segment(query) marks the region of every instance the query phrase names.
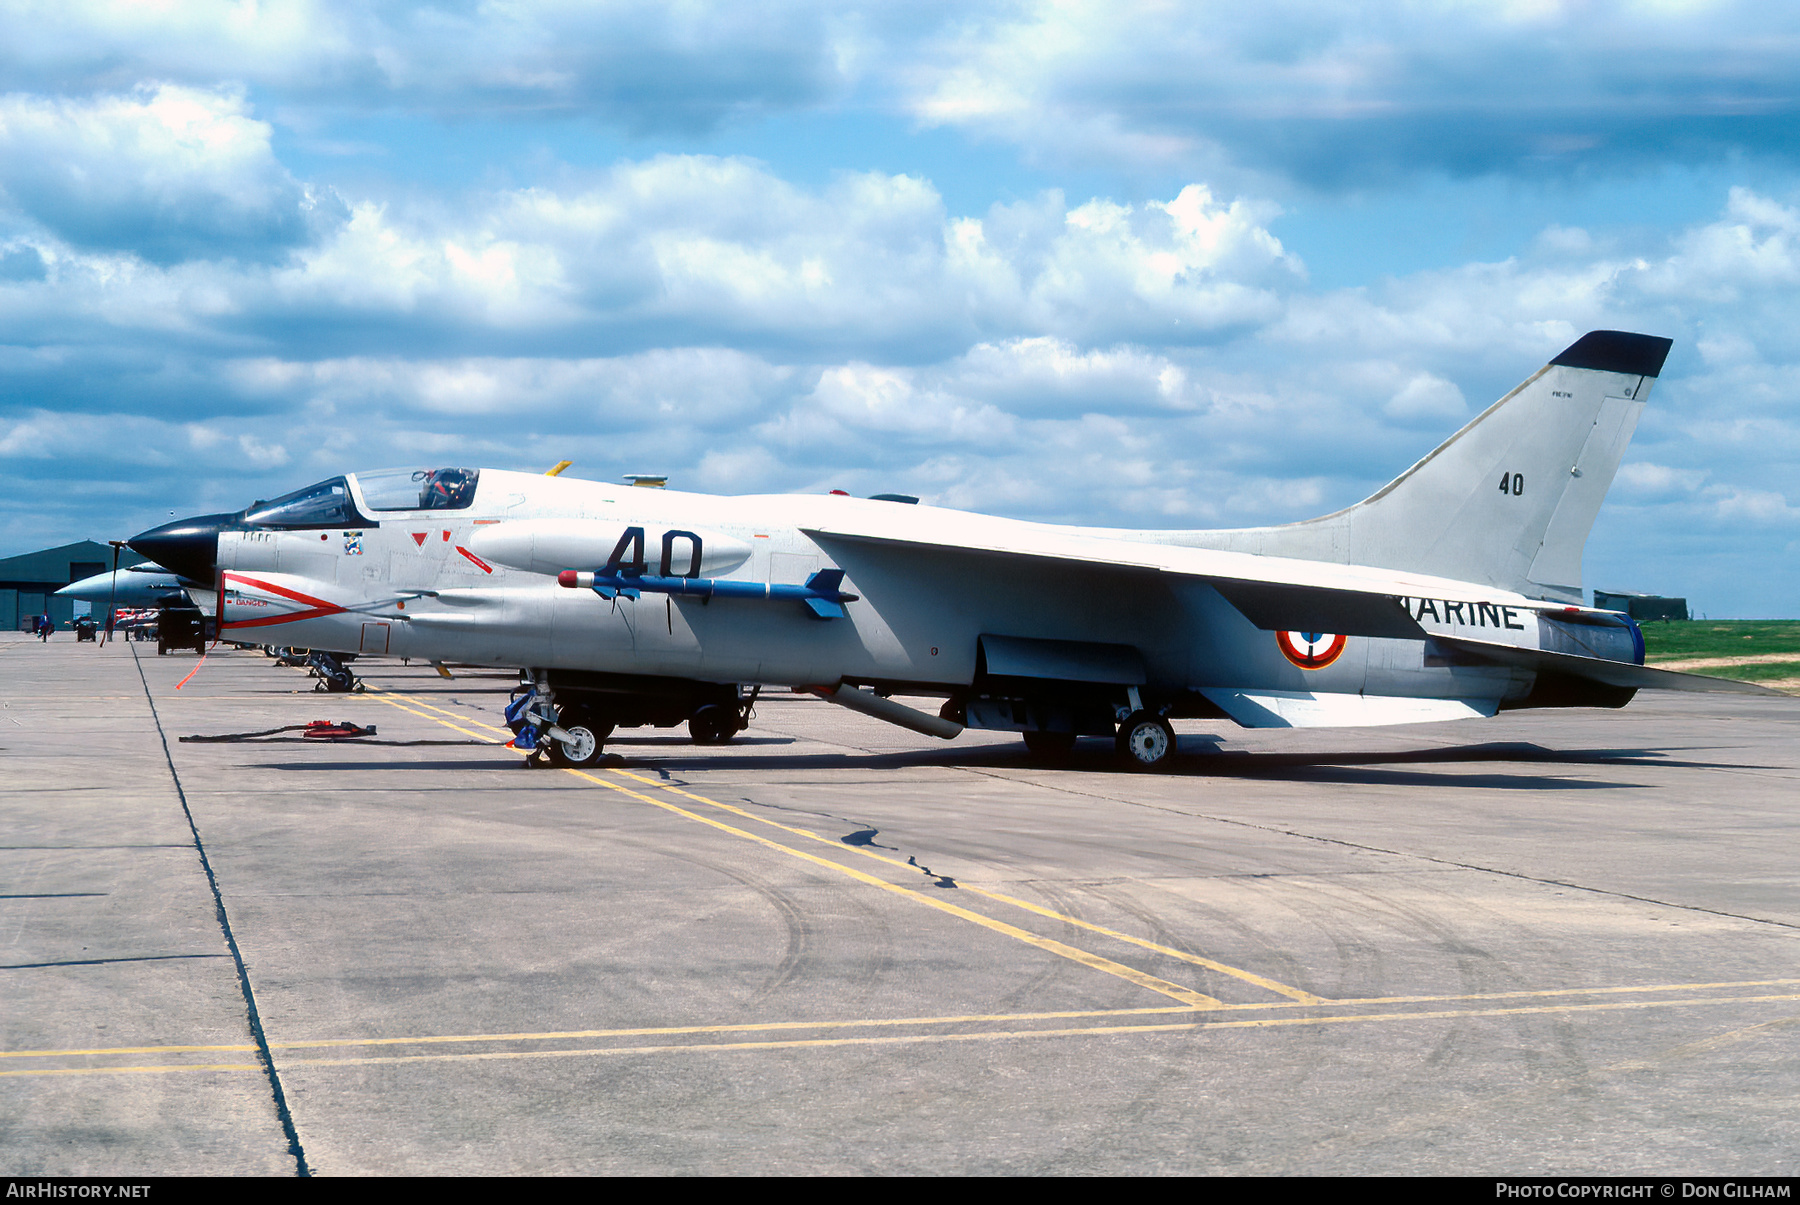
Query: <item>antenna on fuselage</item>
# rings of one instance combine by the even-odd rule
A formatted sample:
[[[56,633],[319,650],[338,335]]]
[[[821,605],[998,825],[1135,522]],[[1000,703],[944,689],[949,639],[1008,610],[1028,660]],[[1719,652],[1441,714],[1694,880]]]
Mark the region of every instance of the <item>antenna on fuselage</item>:
[[[554,466],[545,472],[544,476],[553,477],[560,475],[566,469],[572,466],[573,461],[565,459],[560,461]]]

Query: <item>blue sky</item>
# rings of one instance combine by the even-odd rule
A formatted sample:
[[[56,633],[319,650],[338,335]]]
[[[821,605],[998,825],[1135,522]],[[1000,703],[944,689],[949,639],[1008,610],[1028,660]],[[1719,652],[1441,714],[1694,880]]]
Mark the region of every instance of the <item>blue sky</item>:
[[[1800,605],[1800,421],[1792,402],[1800,335],[1800,13],[1747,3],[1026,4],[396,3],[0,3],[0,498],[0,553],[128,534],[174,514],[231,508],[349,469],[436,460],[537,470],[569,457],[578,476],[664,471],[678,488],[890,492],[1017,517],[1129,526],[1234,526],[1300,519],[1362,498],[1587,329],[1620,327],[1671,336],[1677,344],[1587,552],[1588,585],[1682,594],[1711,616],[1793,616]]]

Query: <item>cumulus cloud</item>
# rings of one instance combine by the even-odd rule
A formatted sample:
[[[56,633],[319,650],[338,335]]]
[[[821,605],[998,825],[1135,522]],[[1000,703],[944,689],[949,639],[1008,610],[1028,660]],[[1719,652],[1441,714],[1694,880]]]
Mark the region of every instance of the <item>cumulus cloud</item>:
[[[284,253],[336,218],[341,208],[327,192],[302,187],[273,157],[270,125],[251,117],[242,94],[161,84],[124,95],[107,95],[77,100],[12,94],[0,98],[0,190],[13,209],[72,247],[85,250],[122,251],[160,263],[229,257],[260,259]]]
[[[1652,498],[1678,497],[1691,495],[1701,488],[1706,478],[1706,471],[1678,469],[1647,461],[1635,461],[1621,465],[1614,486],[1622,495]]]
[[[1627,1],[1513,4],[1280,1],[1263,5],[1057,0],[858,6],[791,0],[749,6],[718,0],[443,5],[387,0],[230,0],[176,5],[0,0],[0,68],[13,87],[48,92],[118,92],[149,79],[211,89],[224,77],[281,100],[286,117],[301,133],[327,131],[341,113],[418,113],[441,119],[529,119],[551,112],[599,121],[637,136],[703,133],[766,114],[808,115],[829,107],[890,114],[1015,144],[1043,164],[1151,164],[1200,174],[1245,168],[1321,185],[1359,185],[1410,172],[1543,171],[1581,164],[1717,159],[1735,150],[1793,156],[1800,21],[1788,8],[1743,0],[1649,5]]]
[[[1383,406],[1383,413],[1397,420],[1454,420],[1464,416],[1467,406],[1460,389],[1452,382],[1429,372],[1422,372],[1413,375]]]
[[[1321,185],[1357,184],[1419,169],[1453,174],[1550,169],[1576,163],[1718,157],[1733,146],[1792,155],[1797,18],[1744,0],[1649,7],[1621,0],[1595,4],[1321,3],[1297,0],[1262,5],[1046,2],[983,9],[933,39],[933,54],[908,64],[910,108],[924,121],[1007,138],[1049,162],[1114,160],[1250,167]]]
[[[893,14],[843,15],[833,6],[784,0],[753,6],[698,0],[677,4],[632,0],[456,5],[346,0],[216,0],[179,4],[124,4],[101,0],[9,0],[0,6],[0,66],[17,87],[115,89],[149,77],[208,87],[223,74],[303,102],[339,108],[385,109],[398,104],[448,115],[555,109],[591,113],[637,131],[707,129],[735,115],[815,104],[839,91],[872,37],[882,39],[932,15],[930,6]]]
[[[307,342],[309,355],[459,342],[465,350],[628,353],[657,347],[726,344],[788,355],[926,361],[960,353],[977,343],[1046,336],[1085,346],[1123,342],[1205,345],[1257,327],[1281,315],[1284,295],[1304,282],[1301,266],[1266,229],[1270,209],[1189,185],[1168,202],[1065,204],[1059,193],[969,217],[951,217],[934,187],[906,174],[846,173],[818,191],[802,190],[753,161],[702,156],[663,156],[622,165],[566,190],[535,188],[497,192],[459,211],[358,200],[344,223],[322,230],[278,265],[148,264],[134,256],[86,250],[72,236],[52,247],[46,286],[11,308],[22,323],[43,325],[62,303],[89,315],[100,306],[111,322],[223,341]],[[188,235],[197,238],[207,218],[198,206]]]
[[[1795,362],[1788,241],[1800,224],[1784,198],[1734,191],[1716,216],[1664,239],[1552,235],[1529,241],[1517,258],[1403,274],[1355,289],[1315,289],[1296,255],[1270,232],[1274,206],[1189,184],[1148,200],[1070,199],[1055,191],[962,214],[918,176],[863,171],[804,186],[749,158],[663,154],[544,184],[433,197],[356,197],[344,222],[309,229],[278,262],[208,255],[162,264],[135,250],[86,246],[49,220],[0,244],[24,268],[0,278],[0,463],[31,497],[106,472],[128,483],[125,504],[148,523],[165,498],[190,511],[235,507],[338,471],[439,458],[537,470],[569,457],[586,476],[668,471],[677,485],[710,490],[826,489],[915,493],[935,502],[1051,520],[1133,526],[1224,526],[1293,520],[1367,495],[1589,328],[1644,329],[1679,340],[1620,481],[1619,501],[1641,524],[1711,532],[1714,552],[1794,526],[1800,435],[1791,404]],[[226,92],[188,98],[229,152],[174,148],[201,165],[174,175],[194,197],[291,195],[251,112]],[[114,100],[143,123],[168,89]],[[1611,548],[1631,548],[1635,529],[1607,536]]]

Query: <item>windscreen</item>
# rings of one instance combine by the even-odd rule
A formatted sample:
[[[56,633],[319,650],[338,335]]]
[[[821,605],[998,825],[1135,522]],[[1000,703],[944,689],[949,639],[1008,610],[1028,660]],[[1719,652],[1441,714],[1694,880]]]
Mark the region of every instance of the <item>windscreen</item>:
[[[396,469],[356,474],[365,504],[373,511],[418,510],[457,510],[469,507],[474,499],[480,470],[460,468],[428,468],[424,469]]]
[[[245,515],[245,523],[257,526],[297,528],[354,525],[360,525],[364,522],[350,498],[346,478],[339,477],[309,486],[269,502],[257,502]]]

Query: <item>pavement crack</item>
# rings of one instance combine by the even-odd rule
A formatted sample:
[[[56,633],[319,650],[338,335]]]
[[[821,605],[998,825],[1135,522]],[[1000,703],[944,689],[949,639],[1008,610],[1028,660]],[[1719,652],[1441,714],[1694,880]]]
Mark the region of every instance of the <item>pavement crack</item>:
[[[193,843],[213,896],[216,916],[235,967],[259,1061],[263,1067],[270,1085],[274,1107],[295,1162],[297,1175],[304,1178],[312,1174],[299,1138],[272,1055],[243,958],[231,927],[221,890],[174,763],[165,731],[136,649],[132,648],[132,654],[172,780],[193,838]]]
[[[919,870],[925,875],[936,880],[935,885],[941,888],[949,888],[953,889],[959,886],[953,878],[947,875],[939,875],[917,862],[914,856],[908,855],[907,864]]]
[[[849,846],[881,849],[898,852],[898,847],[878,844],[874,839],[879,833],[879,829],[871,827],[865,827],[839,838],[840,842]]]
[[[0,965],[0,970],[14,970],[80,966],[90,966],[172,960],[213,959],[227,957],[220,954],[173,954],[79,960],[64,960],[35,963]]]

